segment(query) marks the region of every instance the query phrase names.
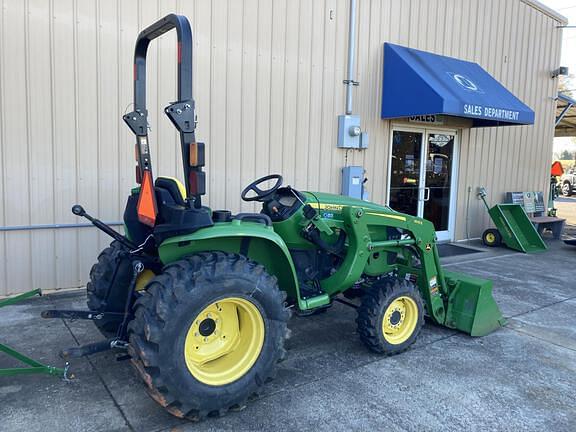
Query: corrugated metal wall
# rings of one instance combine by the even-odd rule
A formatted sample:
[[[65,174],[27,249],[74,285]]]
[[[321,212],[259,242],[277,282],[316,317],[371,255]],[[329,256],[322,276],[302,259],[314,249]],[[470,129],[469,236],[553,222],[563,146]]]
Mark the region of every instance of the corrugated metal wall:
[[[208,202],[214,208],[249,209],[238,197],[242,185],[268,172],[279,172],[296,188],[339,192],[340,169],[346,162],[346,151],[336,150],[337,115],[344,111],[344,80],[346,58],[348,1],[344,0],[132,0],[3,0],[0,35],[0,226],[80,222],[68,210],[77,201],[105,221],[120,221],[126,195],[133,184],[133,138],[120,119],[131,103],[133,46],[138,30],[171,11],[190,17],[195,37],[194,89],[199,119],[198,138],[207,142]],[[548,73],[558,65],[561,36],[557,21],[521,1],[479,0],[360,0],[359,5],[358,81],[354,105],[370,135],[370,148],[362,153],[348,151],[347,164],[363,164],[368,172],[370,194],[374,201],[385,202],[390,124],[379,119],[382,43],[388,41],[478,62],[537,112],[535,126],[462,130],[456,239],[466,237],[466,207],[468,187],[486,186],[496,202],[505,190],[545,189],[551,154],[556,83]],[[0,295],[36,288],[74,287],[84,285],[91,263],[109,240],[92,228],[0,232]],[[152,131],[151,138],[156,174],[171,175],[180,172],[176,134],[160,109],[175,97],[175,37],[168,34],[150,48],[148,99]],[[489,220],[472,194],[468,219],[470,236],[477,236]]]

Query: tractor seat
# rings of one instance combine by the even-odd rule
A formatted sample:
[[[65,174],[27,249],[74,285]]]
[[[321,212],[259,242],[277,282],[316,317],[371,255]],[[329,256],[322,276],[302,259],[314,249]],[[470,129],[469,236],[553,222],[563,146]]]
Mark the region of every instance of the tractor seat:
[[[159,244],[167,238],[191,233],[201,228],[209,227],[213,225],[210,209],[203,207],[199,209],[190,206],[185,200],[186,191],[182,183],[175,178],[167,177],[158,177],[155,182],[155,189],[158,207],[158,213],[155,226],[153,231],[156,242]]]
[[[186,206],[185,195],[186,197],[186,191],[184,186],[178,179],[170,177],[158,177],[155,182],[155,187],[160,188],[168,192],[176,204],[182,206]]]

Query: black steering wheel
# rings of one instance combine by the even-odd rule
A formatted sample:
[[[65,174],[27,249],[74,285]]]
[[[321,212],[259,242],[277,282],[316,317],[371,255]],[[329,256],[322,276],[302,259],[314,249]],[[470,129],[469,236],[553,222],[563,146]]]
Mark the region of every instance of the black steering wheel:
[[[283,182],[283,177],[278,174],[271,174],[260,178],[251,183],[242,191],[241,196],[242,200],[248,202],[255,201],[259,201],[263,200],[272,194],[278,189],[279,189]],[[258,185],[264,182],[275,179],[277,180],[275,184],[271,188],[264,190],[260,189]],[[255,196],[247,197],[248,193],[252,191],[255,193]]]

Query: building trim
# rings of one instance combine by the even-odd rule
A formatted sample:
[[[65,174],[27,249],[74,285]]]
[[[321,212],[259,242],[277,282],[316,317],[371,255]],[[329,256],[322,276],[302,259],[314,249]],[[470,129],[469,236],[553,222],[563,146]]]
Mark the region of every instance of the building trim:
[[[568,24],[568,19],[555,10],[550,8],[539,1],[535,0],[520,0],[524,3],[528,5],[550,17],[554,19],[564,26]]]

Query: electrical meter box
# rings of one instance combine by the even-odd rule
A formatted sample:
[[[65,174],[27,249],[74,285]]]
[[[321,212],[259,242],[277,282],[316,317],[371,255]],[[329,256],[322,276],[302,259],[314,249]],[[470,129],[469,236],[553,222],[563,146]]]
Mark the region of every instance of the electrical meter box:
[[[360,116],[356,115],[340,115],[338,118],[338,137],[337,148],[355,149],[364,149],[368,147],[368,136],[367,132],[362,132],[360,125]]]
[[[359,166],[348,166],[342,168],[342,177],[341,194],[344,195],[359,199],[365,199],[363,191],[364,185],[364,171],[363,167]]]

